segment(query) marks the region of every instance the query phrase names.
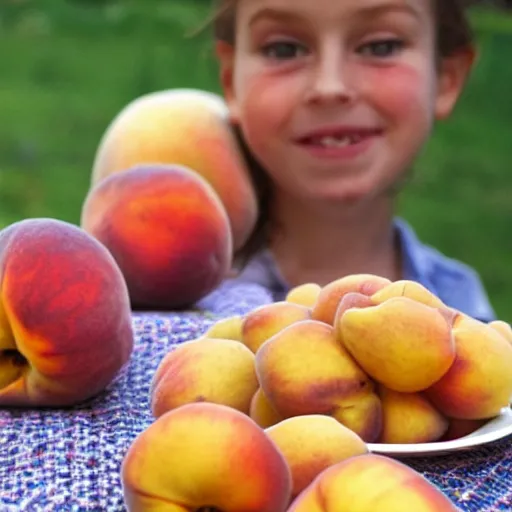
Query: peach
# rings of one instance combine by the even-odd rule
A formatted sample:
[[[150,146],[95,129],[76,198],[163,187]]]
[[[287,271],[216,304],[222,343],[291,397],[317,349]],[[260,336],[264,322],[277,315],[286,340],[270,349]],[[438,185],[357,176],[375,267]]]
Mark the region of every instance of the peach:
[[[275,409],[266,396],[260,386],[254,395],[251,401],[249,415],[260,427],[265,428],[271,427],[284,419]]]
[[[306,284],[299,285],[291,289],[287,294],[285,300],[288,302],[302,305],[308,307],[312,308],[316,302],[322,289],[321,286],[315,283],[304,283]]]
[[[346,310],[353,308],[363,308],[376,305],[370,297],[366,295],[362,294],[358,292],[349,292],[343,296],[336,310],[334,319],[333,326],[336,332],[338,332],[341,319]]]
[[[210,338],[215,338],[228,339],[242,341],[242,328],[244,317],[240,315],[235,315],[233,316],[216,321],[206,332],[203,336]]]
[[[311,318],[311,310],[305,306],[284,301],[280,301],[258,307],[246,314],[242,327],[242,335],[243,343],[255,353],[264,342],[283,329],[294,323]]]
[[[420,393],[402,393],[390,390],[384,387],[380,387],[379,394],[381,400],[383,417],[383,425],[382,432],[379,442],[384,443],[406,444],[435,442],[440,439],[447,430],[450,422]]]
[[[478,420],[469,420],[453,419],[449,419],[449,424],[448,428],[439,441],[447,441],[459,439],[472,433],[482,427],[487,423],[488,419]]]
[[[353,456],[368,453],[368,448],[365,442],[356,434],[331,417],[323,415],[306,415],[289,418],[265,430],[267,434],[284,456],[290,469],[292,477],[292,499],[305,489],[322,471],[335,464]]]
[[[248,417],[235,409],[217,404],[205,403],[195,403],[185,405],[163,415],[136,437],[124,456],[121,469],[122,489],[128,512],[192,512],[213,510],[225,512],[284,512],[290,501],[291,489],[291,474],[284,457],[263,430]]]
[[[460,315],[453,328],[456,350],[456,356],[455,361],[447,373],[426,391],[427,396],[437,408],[447,416],[458,419],[476,420],[490,418],[499,414],[501,409],[508,406],[512,395],[512,345],[496,330],[488,325],[464,315]]]
[[[379,276],[371,274],[354,274],[343,277],[324,286],[320,292],[317,300],[312,310],[312,319],[324,322],[333,326],[335,320],[336,312],[341,300],[346,293],[355,292],[370,296],[391,283],[389,279]]]
[[[349,458],[326,469],[294,501],[288,512],[452,512],[457,512],[456,506],[437,488],[418,472],[398,461],[377,454],[364,454]]]
[[[259,386],[255,371],[254,354],[240,342],[232,340],[199,338],[180,345],[170,351],[161,361],[153,377],[150,391],[152,412],[155,417],[159,417],[166,412],[188,403],[203,401],[229,406],[249,415],[251,401]]]
[[[24,220],[13,224],[0,231],[0,406],[64,406],[73,405],[95,396],[109,385],[129,359],[133,346],[133,336],[130,305],[127,288],[121,272],[106,248],[78,227],[59,220],[41,218]]]
[[[235,249],[240,248],[249,236],[256,222],[258,212],[257,203],[249,173],[229,121],[229,112],[224,100],[217,94],[197,89],[169,89],[155,92],[138,97],[123,108],[111,122],[103,135],[95,156],[91,181],[93,186],[109,175],[143,164],[178,164],[192,169],[208,181],[221,199],[229,217]]]
[[[323,414],[331,416],[355,432],[366,442],[374,442],[380,433],[381,425],[381,413],[380,400],[374,392],[373,384],[341,344],[335,338],[333,327],[322,322],[311,320],[305,320],[293,324],[276,334],[261,346],[255,356],[256,370],[261,388],[276,411],[285,418],[302,415],[315,414]]]
[[[110,250],[122,271],[127,283],[133,308],[176,309],[189,307],[215,289],[226,276],[232,261],[232,244],[227,216],[223,206],[213,189],[203,178],[185,167],[142,165],[121,173],[114,174],[102,180],[88,193],[82,209],[81,226]]]
[[[440,308],[446,307],[444,303],[434,294],[421,284],[417,282],[409,280],[400,280],[391,283],[387,286],[378,291],[371,296],[372,300],[375,304],[379,304],[393,297],[407,297],[429,306]]]
[[[411,393],[424,390],[436,382],[448,371],[455,359],[455,345],[451,330],[452,324],[445,311],[431,307],[406,297],[393,297],[378,305],[361,308],[352,308],[345,311],[337,325],[337,334],[338,338],[361,367],[370,377],[392,390]]]
[[[491,321],[488,325],[496,330],[501,334],[512,344],[512,326],[506,322],[499,320],[494,320],[496,321]]]

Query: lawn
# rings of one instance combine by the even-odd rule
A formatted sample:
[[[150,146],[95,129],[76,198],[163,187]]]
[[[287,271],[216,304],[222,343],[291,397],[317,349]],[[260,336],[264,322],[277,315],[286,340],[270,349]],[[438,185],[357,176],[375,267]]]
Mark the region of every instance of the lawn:
[[[22,218],[47,216],[78,223],[82,201],[87,190],[93,157],[100,138],[111,119],[127,103],[145,92],[174,87],[195,87],[219,91],[209,32],[188,36],[208,17],[210,2],[195,0],[153,0],[112,3],[102,2],[65,2],[61,0],[17,1],[1,2],[0,15],[2,77],[0,88],[0,228]],[[452,120],[439,126],[416,167],[413,180],[403,195],[400,213],[414,225],[423,240],[477,268],[500,317],[512,322],[512,176],[510,171],[512,103],[509,92],[512,85],[512,68],[508,63],[512,54],[512,16],[480,9],[472,14],[481,47],[481,58]]]

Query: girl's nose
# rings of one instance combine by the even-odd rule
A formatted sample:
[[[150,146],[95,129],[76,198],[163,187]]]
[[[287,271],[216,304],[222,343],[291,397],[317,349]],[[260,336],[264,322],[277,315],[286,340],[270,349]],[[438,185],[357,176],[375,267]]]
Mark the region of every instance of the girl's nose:
[[[342,50],[338,47],[331,44],[321,52],[319,54],[317,62],[311,73],[311,80],[306,95],[306,102],[315,104],[336,102],[339,103],[349,103],[353,101],[355,94],[352,83],[345,68],[347,68]]]

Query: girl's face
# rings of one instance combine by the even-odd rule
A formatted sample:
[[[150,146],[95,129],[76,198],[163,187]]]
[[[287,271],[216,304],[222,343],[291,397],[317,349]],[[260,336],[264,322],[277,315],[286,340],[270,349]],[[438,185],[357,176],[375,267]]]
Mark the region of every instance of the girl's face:
[[[277,188],[302,199],[329,199],[352,202],[382,194],[402,177],[428,137],[435,119],[447,116],[453,108],[471,66],[473,56],[468,52],[438,63],[436,59],[434,18],[430,0],[240,0],[237,5],[235,48],[223,42],[217,45],[225,94],[234,122],[239,124],[249,147],[271,177]]]

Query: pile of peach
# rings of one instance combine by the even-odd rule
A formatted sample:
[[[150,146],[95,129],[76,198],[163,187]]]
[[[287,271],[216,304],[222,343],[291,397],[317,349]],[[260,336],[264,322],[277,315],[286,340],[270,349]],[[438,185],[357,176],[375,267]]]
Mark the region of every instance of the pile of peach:
[[[286,300],[257,308],[244,315],[219,320],[201,337],[177,347],[163,358],[154,376],[151,389],[151,408],[156,421],[134,441],[123,463],[124,492],[130,511],[165,510],[282,511],[333,511],[413,510],[430,511],[455,510],[448,500],[411,469],[389,459],[370,453],[371,443],[421,443],[455,439],[471,433],[508,406],[512,393],[512,328],[502,321],[484,324],[450,308],[420,284],[410,281],[392,281],[372,275],[352,275],[323,286],[308,284],[292,289]]]

